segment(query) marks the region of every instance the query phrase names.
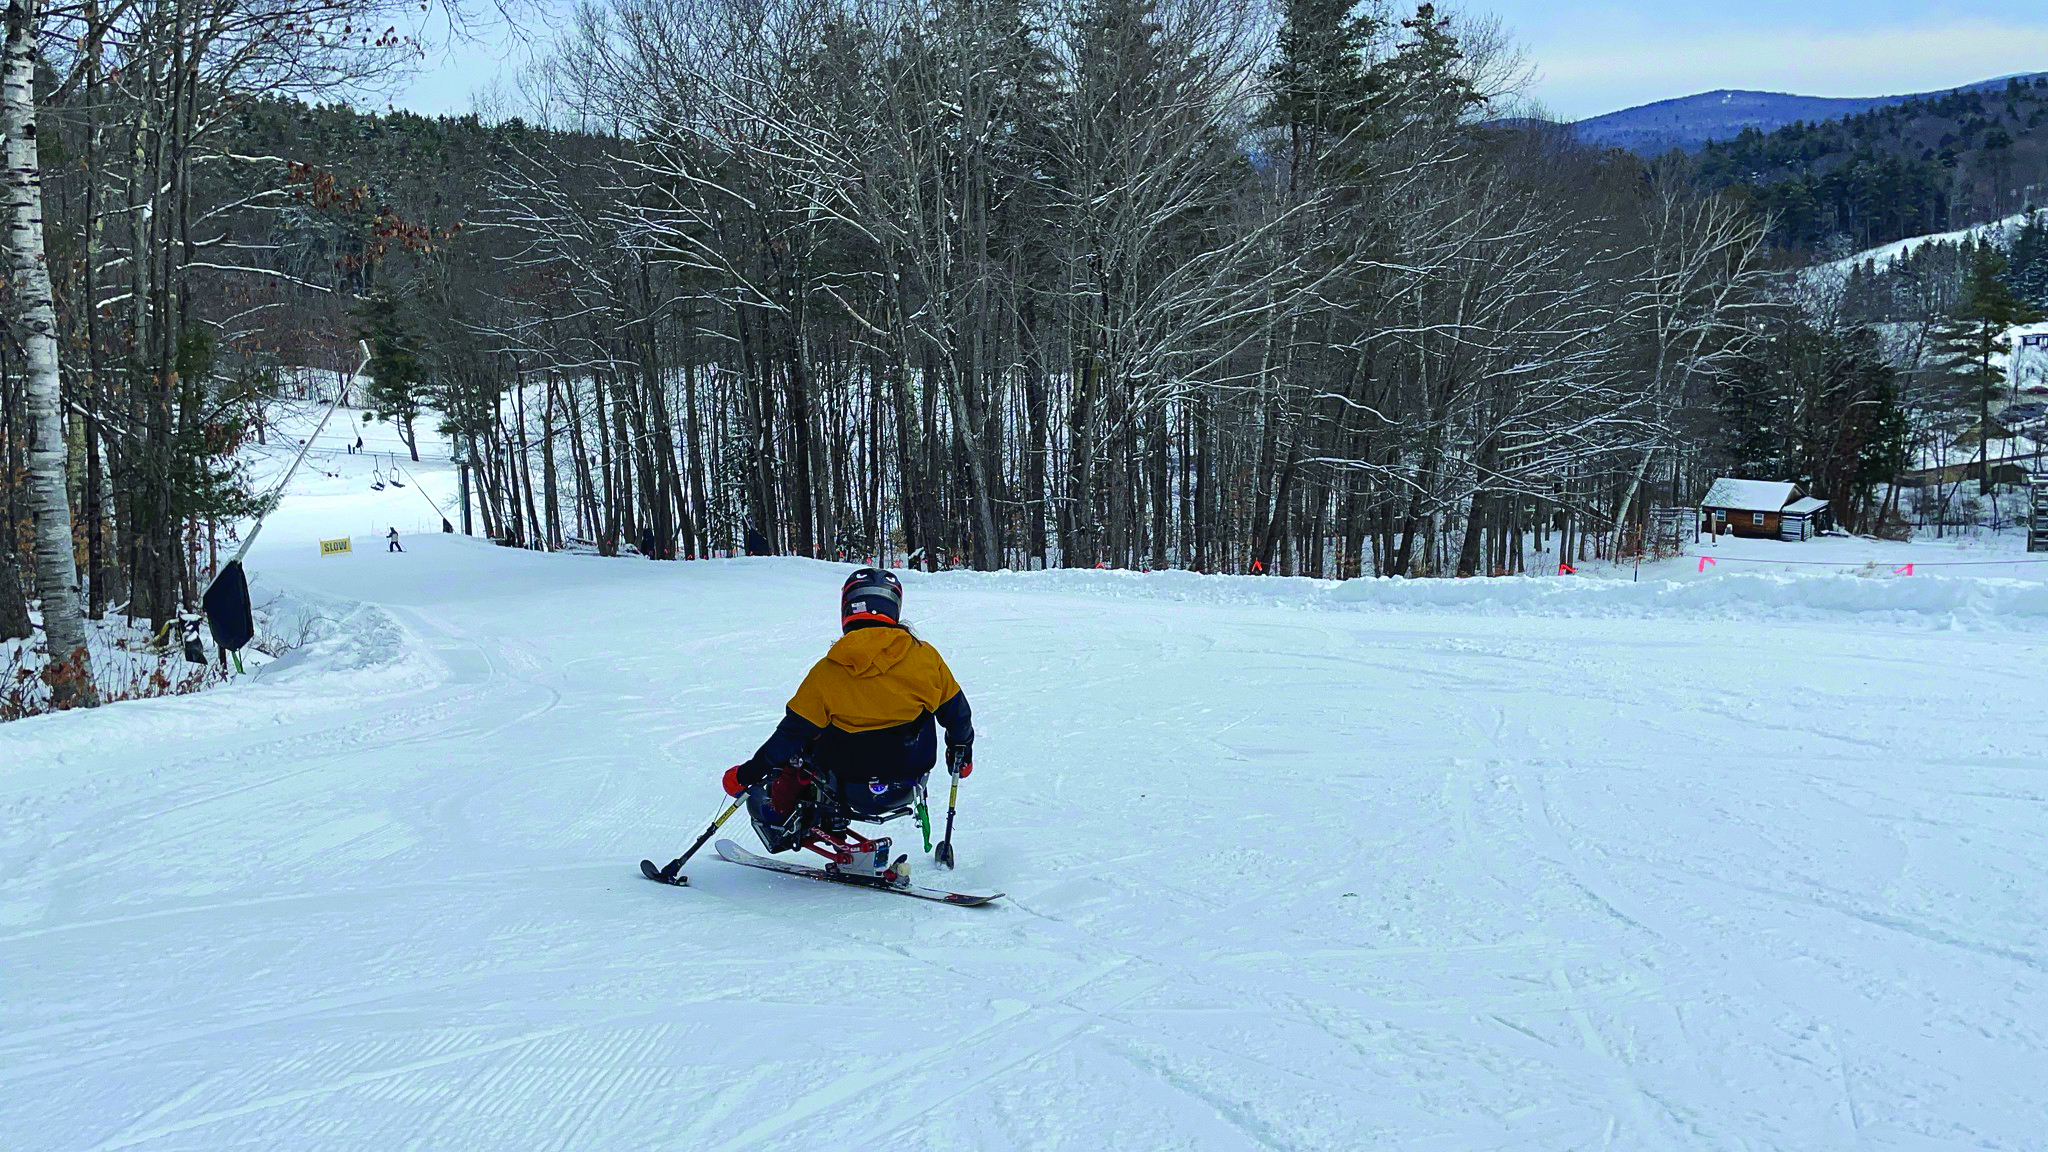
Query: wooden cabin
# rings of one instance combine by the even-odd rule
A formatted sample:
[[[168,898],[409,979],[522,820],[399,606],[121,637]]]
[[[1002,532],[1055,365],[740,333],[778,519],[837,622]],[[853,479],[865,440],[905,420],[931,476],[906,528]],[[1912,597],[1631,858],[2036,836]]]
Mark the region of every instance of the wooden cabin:
[[[1811,497],[1796,483],[1722,478],[1715,481],[1701,505],[1701,529],[1703,533],[1728,533],[1744,537],[1805,541],[1832,526],[1830,502]]]

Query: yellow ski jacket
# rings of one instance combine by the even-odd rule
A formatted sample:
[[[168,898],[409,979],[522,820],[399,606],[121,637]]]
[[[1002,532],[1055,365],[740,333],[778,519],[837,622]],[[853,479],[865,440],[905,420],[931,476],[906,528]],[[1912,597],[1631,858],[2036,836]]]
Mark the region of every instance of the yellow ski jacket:
[[[788,703],[784,718],[755,757],[765,765],[783,765],[803,756],[838,776],[897,781],[919,778],[931,769],[938,755],[934,719],[946,728],[948,745],[971,744],[974,736],[967,698],[938,650],[899,625],[871,624],[845,633],[813,667]]]

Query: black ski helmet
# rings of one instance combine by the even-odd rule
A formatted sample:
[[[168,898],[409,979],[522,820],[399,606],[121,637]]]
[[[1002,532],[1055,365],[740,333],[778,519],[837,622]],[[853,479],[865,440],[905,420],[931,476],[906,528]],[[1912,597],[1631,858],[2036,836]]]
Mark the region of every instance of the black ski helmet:
[[[895,624],[900,622],[902,614],[902,584],[895,574],[885,569],[863,567],[852,573],[842,587],[841,600],[842,630],[850,630],[860,622]]]

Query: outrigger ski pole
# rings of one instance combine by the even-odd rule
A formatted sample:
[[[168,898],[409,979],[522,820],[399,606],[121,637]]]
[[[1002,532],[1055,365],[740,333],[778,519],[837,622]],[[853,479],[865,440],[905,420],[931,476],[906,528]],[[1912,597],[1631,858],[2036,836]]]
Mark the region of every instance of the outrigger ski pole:
[[[732,803],[697,839],[684,854],[658,869],[650,860],[642,859],[640,869],[647,878],[672,885],[684,886],[688,884],[687,877],[681,874],[682,867],[722,826],[740,807],[744,801],[743,797],[733,799]]]
[[[933,853],[935,862],[946,868],[950,869],[955,866],[955,858],[951,840],[958,795],[959,777],[954,775],[951,781],[944,837]]]

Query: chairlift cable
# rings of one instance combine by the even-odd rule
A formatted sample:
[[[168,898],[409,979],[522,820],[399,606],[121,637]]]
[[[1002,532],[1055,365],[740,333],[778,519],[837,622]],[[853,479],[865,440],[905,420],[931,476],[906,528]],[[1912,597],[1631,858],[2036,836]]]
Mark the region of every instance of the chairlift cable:
[[[292,464],[271,493],[273,500],[281,497],[286,487],[339,406],[347,388],[337,389],[337,396],[320,422],[305,442]],[[259,517],[229,563],[238,564],[243,560],[257,538],[267,517]],[[371,358],[371,353],[366,341],[358,341],[363,358],[354,376],[359,377],[366,371]]]

